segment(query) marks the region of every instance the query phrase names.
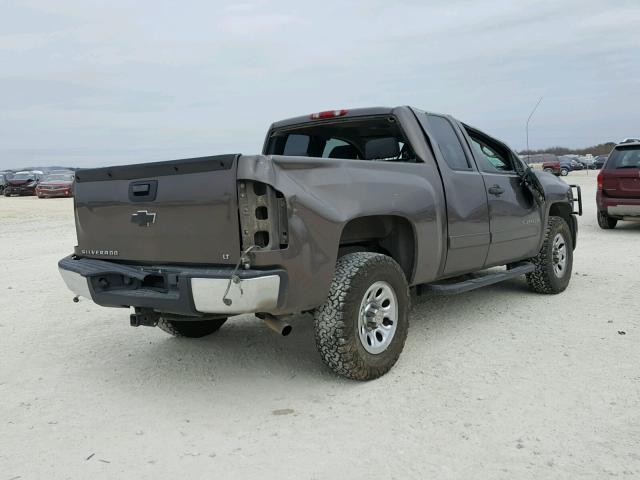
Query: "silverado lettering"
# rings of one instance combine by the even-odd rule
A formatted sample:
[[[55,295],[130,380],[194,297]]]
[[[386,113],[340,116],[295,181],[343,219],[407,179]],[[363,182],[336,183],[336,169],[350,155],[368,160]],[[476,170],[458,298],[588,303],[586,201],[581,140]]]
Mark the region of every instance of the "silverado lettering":
[[[93,256],[118,256],[119,254],[117,250],[100,250],[82,249],[81,252],[82,255]]]

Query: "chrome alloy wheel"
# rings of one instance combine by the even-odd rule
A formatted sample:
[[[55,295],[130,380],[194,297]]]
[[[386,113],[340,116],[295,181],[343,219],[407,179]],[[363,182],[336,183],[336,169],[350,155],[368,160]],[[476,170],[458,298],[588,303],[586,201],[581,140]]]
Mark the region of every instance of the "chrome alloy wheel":
[[[379,281],[372,284],[367,290],[360,305],[358,323],[358,332],[361,343],[365,350],[372,354],[378,354],[384,352],[389,346],[396,332],[398,316],[398,303],[396,295],[391,285],[383,281]]]
[[[564,238],[562,234],[558,233],[554,238],[552,246],[552,253],[553,271],[557,278],[562,278],[565,274],[567,262],[567,246]]]

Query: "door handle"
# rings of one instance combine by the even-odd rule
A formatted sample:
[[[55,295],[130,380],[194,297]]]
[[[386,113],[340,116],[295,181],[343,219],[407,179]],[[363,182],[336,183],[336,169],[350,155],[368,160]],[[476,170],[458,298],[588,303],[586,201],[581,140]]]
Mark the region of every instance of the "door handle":
[[[504,189],[503,189],[498,185],[496,184],[488,189],[488,191],[490,194],[498,196],[504,193]]]
[[[149,193],[150,189],[150,185],[149,183],[145,183],[143,184],[136,184],[132,185],[132,193],[137,196],[141,196],[146,195]]]
[[[131,182],[129,185],[129,200],[133,202],[154,201],[156,197],[158,184],[157,180],[149,180],[145,181],[141,181]]]

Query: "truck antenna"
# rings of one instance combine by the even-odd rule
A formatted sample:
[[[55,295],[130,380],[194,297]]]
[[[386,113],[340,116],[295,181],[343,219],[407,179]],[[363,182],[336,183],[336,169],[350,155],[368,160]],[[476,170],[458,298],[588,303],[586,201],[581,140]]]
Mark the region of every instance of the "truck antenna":
[[[527,119],[526,126],[526,135],[527,157],[527,166],[529,163],[530,157],[529,136],[529,126],[530,120],[543,99],[543,96],[541,96],[538,101],[529,115]]]

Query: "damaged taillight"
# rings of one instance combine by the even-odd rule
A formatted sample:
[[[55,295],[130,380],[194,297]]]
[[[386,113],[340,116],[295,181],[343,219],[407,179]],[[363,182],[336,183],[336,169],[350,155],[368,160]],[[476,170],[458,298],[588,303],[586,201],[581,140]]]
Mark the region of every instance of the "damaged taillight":
[[[287,248],[289,242],[288,233],[287,204],[283,194],[265,183],[249,180],[240,180],[238,184],[238,200],[242,246],[243,250],[255,245],[261,249],[274,250]]]

